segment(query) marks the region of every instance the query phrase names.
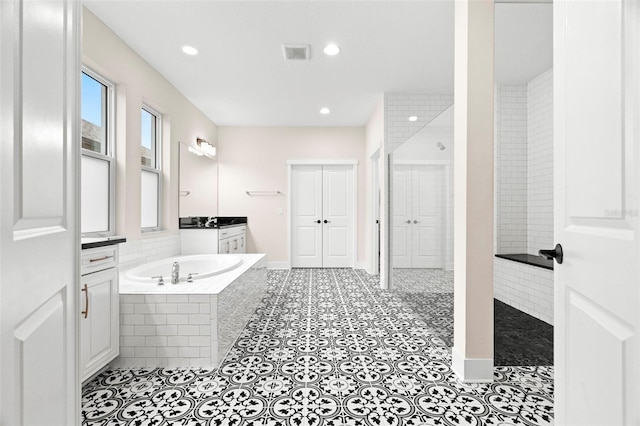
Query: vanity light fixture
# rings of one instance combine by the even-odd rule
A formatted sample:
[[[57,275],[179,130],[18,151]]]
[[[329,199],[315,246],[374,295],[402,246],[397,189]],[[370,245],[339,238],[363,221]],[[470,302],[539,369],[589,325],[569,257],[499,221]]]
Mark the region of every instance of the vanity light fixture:
[[[324,107],[320,109],[320,114],[326,115],[330,113],[330,112],[329,108],[325,107]]]
[[[210,158],[214,158],[216,155],[216,147],[212,144],[203,139],[197,137],[196,142],[196,143],[200,149],[203,154],[204,155]]]
[[[418,117],[416,116],[411,116],[407,119],[412,122],[413,122],[417,121]]]
[[[185,54],[193,56],[197,55],[199,53],[198,49],[192,46],[187,45],[183,45],[185,46],[182,46],[182,50]]]
[[[335,44],[331,43],[326,46],[323,51],[324,51],[325,54],[329,56],[333,56],[337,55],[340,51],[340,47]]]

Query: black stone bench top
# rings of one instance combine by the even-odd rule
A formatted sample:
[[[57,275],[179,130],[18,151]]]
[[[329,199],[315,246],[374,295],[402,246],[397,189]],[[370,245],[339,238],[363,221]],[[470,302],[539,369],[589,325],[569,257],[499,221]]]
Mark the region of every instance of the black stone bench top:
[[[530,265],[547,269],[552,270],[554,269],[553,260],[551,259],[547,259],[541,256],[532,255],[528,254],[496,254],[495,257],[501,258],[513,261]]]

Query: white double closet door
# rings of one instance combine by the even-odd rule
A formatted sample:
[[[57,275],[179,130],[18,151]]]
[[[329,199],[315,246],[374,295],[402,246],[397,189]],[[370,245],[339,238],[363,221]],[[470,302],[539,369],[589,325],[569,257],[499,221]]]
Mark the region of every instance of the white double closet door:
[[[398,268],[444,268],[445,243],[444,239],[445,217],[445,175],[443,166],[433,165],[394,165],[392,205],[393,231],[392,251],[393,267]]]
[[[354,167],[350,165],[293,165],[291,171],[291,206],[292,246],[291,267],[353,267],[354,263],[355,227],[354,221],[355,207]]]

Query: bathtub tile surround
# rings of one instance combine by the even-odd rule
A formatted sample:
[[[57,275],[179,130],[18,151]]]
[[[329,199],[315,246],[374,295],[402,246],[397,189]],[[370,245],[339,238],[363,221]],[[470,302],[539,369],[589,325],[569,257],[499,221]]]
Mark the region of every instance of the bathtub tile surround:
[[[180,241],[178,233],[170,235],[146,236],[142,239],[136,240],[130,240],[120,245],[120,251],[119,260],[120,270],[126,270],[142,264],[159,260],[178,255],[180,254]]]
[[[83,389],[82,425],[180,424],[287,425],[415,425],[506,424],[549,425],[553,423],[553,367],[495,367],[493,383],[468,385],[458,382],[450,367],[450,351],[438,336],[438,332],[426,324],[420,315],[392,293],[380,290],[378,278],[350,269],[297,269],[269,271],[267,296],[217,370],[199,368],[110,370],[97,377]]]
[[[120,304],[120,355],[111,365],[115,367],[216,367],[228,351],[263,298],[266,290],[266,256],[262,254],[239,254],[243,261],[239,267],[217,276],[188,283],[173,285],[168,282],[161,287],[154,283],[128,284],[125,279],[121,279]]]

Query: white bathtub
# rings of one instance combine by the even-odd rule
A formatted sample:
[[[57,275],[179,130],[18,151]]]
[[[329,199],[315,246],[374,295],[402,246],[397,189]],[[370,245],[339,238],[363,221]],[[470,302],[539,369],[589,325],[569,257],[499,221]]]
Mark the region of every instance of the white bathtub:
[[[129,368],[134,367],[217,367],[245,326],[266,293],[266,256],[262,254],[235,254],[231,255],[202,255],[180,256],[149,263],[120,273],[119,285],[120,299],[120,356],[112,363],[113,367]],[[175,261],[179,261],[181,281],[177,284],[170,284],[171,265]],[[165,277],[165,285],[157,285],[158,280],[148,278],[157,274]],[[189,272],[199,272],[192,283],[184,280]]]
[[[180,282],[186,282],[189,274],[191,274],[194,281],[204,279],[224,273],[239,266],[243,262],[240,257],[233,255],[224,255],[210,254],[208,255],[200,255],[178,256],[165,259],[141,265],[126,272],[124,276],[126,280],[149,283],[158,283],[158,277],[162,276],[165,284],[171,284],[172,264],[177,261],[179,265]]]
[[[224,290],[227,286],[251,268],[260,267],[266,267],[266,256],[262,254],[246,254],[212,255],[197,255],[177,256],[144,264],[131,269],[119,272],[119,294],[217,294]],[[174,261],[178,261],[180,265],[180,283],[171,285],[171,268]],[[150,277],[163,275],[164,285],[158,285],[158,279]],[[193,282],[187,282],[188,273],[199,273],[193,276]]]

